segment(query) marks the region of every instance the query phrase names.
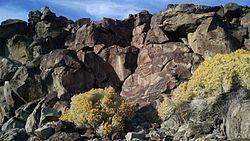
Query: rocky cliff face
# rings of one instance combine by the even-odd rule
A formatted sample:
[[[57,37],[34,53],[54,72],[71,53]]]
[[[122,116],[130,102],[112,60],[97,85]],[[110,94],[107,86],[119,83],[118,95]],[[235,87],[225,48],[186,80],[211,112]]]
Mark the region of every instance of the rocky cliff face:
[[[159,12],[153,15],[146,11],[133,15],[124,20],[116,20],[105,18],[98,22],[94,22],[87,18],[80,19],[75,22],[61,16],[57,16],[46,7],[38,11],[30,11],[28,22],[17,20],[5,20],[0,26],[0,124],[1,128],[0,139],[8,141],[33,141],[46,140],[50,141],[63,140],[67,141],[72,140],[102,139],[91,129],[83,130],[77,129],[72,125],[58,120],[60,113],[69,107],[70,99],[73,95],[85,92],[93,88],[102,88],[111,86],[124,98],[137,107],[137,114],[127,130],[127,140],[134,138],[142,140],[203,140],[208,139],[221,140],[243,138],[250,138],[249,116],[250,112],[250,100],[242,100],[238,97],[221,98],[219,104],[209,107],[211,111],[206,111],[206,107],[202,101],[193,101],[194,111],[185,114],[193,114],[192,117],[203,116],[203,119],[209,118],[214,120],[211,124],[196,118],[190,118],[186,123],[175,113],[167,120],[160,125],[148,119],[164,95],[170,97],[171,92],[182,83],[188,80],[199,65],[205,59],[219,53],[223,54],[232,52],[238,49],[250,50],[250,8],[231,3],[222,7],[197,6],[192,4],[176,5],[169,5],[167,10]],[[230,100],[235,106],[229,105],[222,107],[227,118],[220,118],[217,109]],[[229,92],[241,95],[249,95],[249,90],[240,88]],[[109,139],[124,139],[124,133],[116,133]]]

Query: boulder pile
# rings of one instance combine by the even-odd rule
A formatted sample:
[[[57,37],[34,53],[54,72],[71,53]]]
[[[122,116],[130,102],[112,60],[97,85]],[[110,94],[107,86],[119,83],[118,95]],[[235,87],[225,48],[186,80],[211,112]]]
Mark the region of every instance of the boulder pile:
[[[203,6],[190,4],[168,5],[167,9],[154,14],[145,11],[132,15],[123,20],[116,20],[108,18],[95,22],[87,18],[80,19],[74,22],[62,16],[57,16],[47,6],[38,11],[31,11],[27,22],[21,20],[11,19],[2,22],[0,28],[0,140],[7,141],[62,141],[99,140],[186,140],[195,141],[215,140],[250,139],[250,89],[243,87],[239,84],[233,83],[234,87],[226,92],[228,96],[222,96],[213,100],[213,104],[207,105],[206,100],[197,98],[182,104],[181,108],[176,108],[172,98],[173,91],[191,78],[195,71],[203,61],[219,54],[228,54],[239,49],[250,50],[250,7],[230,3],[223,6]],[[117,132],[107,137],[100,136],[97,131],[91,127],[82,129],[71,123],[59,120],[61,115],[70,105],[72,96],[89,91],[94,88],[113,87],[118,94],[136,108],[135,115],[127,125],[124,133]],[[163,119],[157,119],[157,109],[162,101],[168,105]],[[250,73],[248,69],[245,76],[250,78]],[[250,65],[249,59],[245,63]]]

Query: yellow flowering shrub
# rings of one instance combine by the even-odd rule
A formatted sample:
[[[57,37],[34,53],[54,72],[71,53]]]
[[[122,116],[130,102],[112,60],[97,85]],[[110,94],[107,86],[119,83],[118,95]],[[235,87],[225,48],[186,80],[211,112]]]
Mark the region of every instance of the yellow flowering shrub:
[[[175,110],[175,106],[172,100],[166,97],[165,96],[163,100],[157,107],[157,111],[159,118],[163,121],[167,120],[172,114]]]
[[[133,106],[131,106],[128,102],[128,101],[122,99],[115,93],[114,89],[110,87],[111,88],[99,89],[93,89],[85,93],[73,96],[71,100],[70,108],[64,112],[60,118],[61,120],[66,121],[72,122],[78,126],[85,127],[91,126],[92,127],[97,128],[101,126],[102,124],[102,131],[101,131],[104,136],[107,136],[114,132],[119,131],[123,131],[124,125],[126,121],[127,120],[131,118],[133,114]]]
[[[250,90],[250,51],[246,51],[241,49],[229,54],[218,54],[211,58],[206,59],[196,70],[193,74],[189,81],[183,83],[174,90],[172,94],[172,99],[177,105],[190,100],[194,97],[198,97],[206,99],[209,103],[213,103],[215,97],[220,94],[228,92],[236,85],[244,87]]]

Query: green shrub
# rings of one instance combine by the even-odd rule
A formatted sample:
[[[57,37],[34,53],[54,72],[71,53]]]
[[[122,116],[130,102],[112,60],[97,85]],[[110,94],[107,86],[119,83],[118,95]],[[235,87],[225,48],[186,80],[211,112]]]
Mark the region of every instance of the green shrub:
[[[121,131],[123,131],[124,125],[126,121],[132,117],[134,109],[133,108],[128,102],[128,101],[121,99],[115,92],[113,88],[106,88],[104,89],[93,89],[85,93],[73,96],[71,100],[71,104],[69,109],[64,112],[60,118],[62,120],[72,122],[78,126],[85,127],[91,126],[92,127],[97,128],[101,126],[102,124],[102,128],[101,131],[102,135],[107,136],[114,132]]]

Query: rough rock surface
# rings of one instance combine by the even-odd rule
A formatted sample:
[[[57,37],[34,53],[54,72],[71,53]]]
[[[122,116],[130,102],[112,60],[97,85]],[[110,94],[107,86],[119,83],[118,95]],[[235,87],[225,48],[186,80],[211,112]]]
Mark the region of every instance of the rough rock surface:
[[[17,65],[7,58],[0,57],[0,61],[1,59],[0,64],[0,82],[8,81],[12,78],[14,74],[17,70],[18,69]]]
[[[155,117],[155,110],[162,97],[168,97],[171,102],[171,92],[183,82],[189,80],[195,70],[204,59],[219,53],[229,53],[242,48],[250,51],[250,6],[241,6],[234,3],[230,3],[223,6],[202,6],[190,4],[169,5],[167,9],[154,14],[144,10],[123,20],[115,20],[107,18],[97,22],[87,18],[83,18],[74,22],[62,16],[58,16],[47,7],[29,13],[27,22],[14,19],[7,20],[1,23],[0,30],[0,140],[7,141],[38,141],[45,140],[49,141],[94,140],[126,140],[141,140],[237,140],[250,139],[250,114],[249,90],[245,88],[232,89],[226,96],[218,97],[214,103],[209,105],[202,99],[193,99],[190,103],[186,103],[180,108],[176,109],[175,105],[170,104],[166,111],[171,111],[162,122]],[[129,124],[124,133],[115,133],[109,137],[101,137],[96,129],[89,127],[85,129],[77,128],[71,123],[59,121],[59,117],[69,106],[70,98],[76,94],[85,92],[93,88],[102,88],[110,86],[114,87],[117,93],[136,107],[136,114]]]
[[[137,66],[137,58],[139,51],[139,49],[135,47],[131,46],[125,47],[115,46],[111,46],[111,47],[104,49],[99,53],[99,56],[105,61],[109,63],[114,69],[120,80],[123,81],[130,75],[134,72]]]
[[[188,34],[188,41],[190,46],[194,52],[202,55],[205,57],[212,56],[218,53],[229,53],[236,50],[240,48],[242,44],[242,38],[247,34],[247,30],[245,29],[239,29],[235,31],[233,30],[235,29],[225,28],[226,27],[222,25],[224,23],[217,21],[219,20],[215,17],[210,17],[202,22],[198,27],[194,33],[192,33]],[[233,32],[242,32],[237,35],[238,34]]]
[[[175,88],[181,82],[187,79],[191,76],[191,70],[195,68],[198,63],[202,60],[200,56],[196,54],[189,52],[191,51],[187,46],[182,43],[178,42],[170,42],[163,44],[151,44],[144,47],[140,52],[138,59],[138,66],[133,74],[128,77],[122,86],[122,90],[121,95],[127,98],[131,103],[136,104],[140,104],[140,106],[144,106],[151,103],[155,101],[161,93],[168,92]]]
[[[7,20],[1,23],[0,28],[0,38],[4,38],[6,39],[11,37],[15,35],[15,34],[19,34],[21,35],[26,33],[27,28],[27,24],[26,22],[21,20],[10,19],[8,20]]]
[[[186,140],[197,139],[202,138],[208,140],[217,140],[226,139],[226,138],[230,140],[235,139],[249,139],[249,129],[250,129],[248,125],[249,121],[249,99],[247,98],[249,93],[247,90],[240,88],[231,92],[227,93],[221,96],[219,96],[213,104],[208,104],[206,100],[202,99],[195,99],[188,103],[183,105],[179,110],[175,110],[173,114],[167,119],[162,123],[160,131],[164,136],[174,136],[173,140]]]

